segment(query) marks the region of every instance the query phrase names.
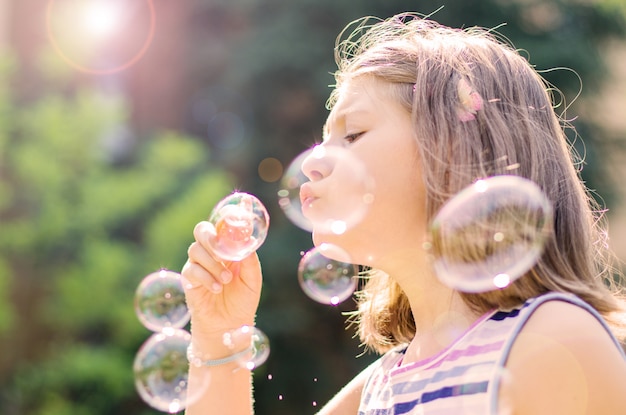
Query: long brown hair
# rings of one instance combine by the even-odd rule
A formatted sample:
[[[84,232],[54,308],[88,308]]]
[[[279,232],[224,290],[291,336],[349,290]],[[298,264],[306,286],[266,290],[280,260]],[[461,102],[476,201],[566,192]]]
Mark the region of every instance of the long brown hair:
[[[480,293],[461,293],[463,299],[476,313],[518,305],[528,299],[549,291],[573,293],[599,311],[620,336],[625,326],[623,301],[618,295],[615,282],[621,277],[612,264],[612,253],[607,249],[604,217],[580,178],[580,160],[566,137],[565,128],[571,128],[555,110],[553,95],[555,91],[511,45],[491,31],[479,28],[451,29],[413,13],[406,13],[384,20],[367,17],[349,24],[338,38],[335,53],[338,70],[335,74],[336,86],[326,105],[332,107],[344,82],[359,76],[373,76],[387,83],[391,93],[412,115],[421,161],[419,165],[427,190],[427,217],[431,220],[447,200],[478,179],[497,175],[514,174],[535,182],[550,199],[554,209],[554,231],[539,261],[530,271],[504,289]],[[416,332],[407,298],[395,281],[383,272],[372,270],[358,296],[358,309],[352,317],[359,325],[359,337],[367,347],[382,352],[395,345],[410,341]],[[458,120],[459,99],[458,86],[462,79],[483,98],[483,105],[470,123]]]

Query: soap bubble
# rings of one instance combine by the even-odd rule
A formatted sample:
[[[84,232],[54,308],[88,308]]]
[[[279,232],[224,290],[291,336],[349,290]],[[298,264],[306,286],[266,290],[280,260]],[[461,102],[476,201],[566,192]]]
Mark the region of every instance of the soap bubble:
[[[433,220],[430,227],[431,239],[431,251],[435,270],[440,280],[452,288],[465,292],[482,292],[504,288],[523,275],[532,268],[543,252],[544,245],[551,232],[552,222],[552,206],[547,197],[535,183],[517,176],[494,176],[477,182],[463,190],[444,205]]]
[[[369,176],[363,163],[347,150],[341,147],[318,145],[304,152],[294,159],[286,170],[280,183],[282,188],[278,191],[279,204],[288,219],[297,226],[305,230],[323,233],[342,234],[362,220],[374,200],[373,192],[374,182]],[[317,171],[321,176],[311,182],[302,171]],[[301,192],[301,185],[307,184]]]
[[[209,243],[216,254],[224,260],[239,261],[256,251],[263,243],[267,235],[269,224],[269,215],[264,205],[254,196],[246,193],[236,192],[226,197],[217,204],[208,219],[213,224],[215,232],[209,239]]]
[[[189,364],[187,358],[187,349],[191,340],[191,336],[186,330],[169,328],[150,336],[141,347],[136,355],[133,366],[136,388],[141,398],[148,404],[159,411],[171,413],[179,412],[199,399],[209,385],[209,375],[207,371],[200,372],[193,386],[189,388],[188,377]]]
[[[224,345],[228,347],[236,357],[236,361],[239,366],[248,370],[252,370],[261,365],[266,361],[270,353],[269,340],[267,336],[259,329],[253,326],[244,325],[237,329],[226,333],[223,336]]]
[[[306,252],[300,260],[298,271],[299,282],[302,289],[310,298],[322,304],[337,305],[351,296],[357,287],[358,268],[350,262],[349,255],[342,249],[332,244],[324,243]]]
[[[185,326],[189,321],[190,317],[187,306],[180,273],[162,269],[161,270],[147,275],[140,283],[136,290],[134,303],[137,316],[141,323],[147,328],[156,332],[168,327],[181,328]]]

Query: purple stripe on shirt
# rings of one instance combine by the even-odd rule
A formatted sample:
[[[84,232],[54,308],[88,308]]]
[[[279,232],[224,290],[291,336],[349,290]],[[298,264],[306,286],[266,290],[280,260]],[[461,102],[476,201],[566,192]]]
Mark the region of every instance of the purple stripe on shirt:
[[[443,358],[427,368],[427,369],[431,369],[439,367],[444,362],[448,362],[457,360],[461,357],[465,357],[474,356],[499,350],[504,345],[504,340],[502,340],[494,343],[490,343],[482,345],[470,345],[468,348],[459,350],[454,350]]]

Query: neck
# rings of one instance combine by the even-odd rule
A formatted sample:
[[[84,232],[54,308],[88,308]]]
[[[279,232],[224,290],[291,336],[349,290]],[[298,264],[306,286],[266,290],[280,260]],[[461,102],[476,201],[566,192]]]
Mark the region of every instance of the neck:
[[[401,261],[394,261],[395,266],[385,270],[399,285],[409,300],[416,328],[416,334],[407,351],[405,361],[417,361],[434,355],[447,347],[456,340],[479,318],[479,314],[472,311],[462,299],[458,292],[442,284],[436,277],[427,263],[415,264],[415,256],[412,263],[401,266]]]

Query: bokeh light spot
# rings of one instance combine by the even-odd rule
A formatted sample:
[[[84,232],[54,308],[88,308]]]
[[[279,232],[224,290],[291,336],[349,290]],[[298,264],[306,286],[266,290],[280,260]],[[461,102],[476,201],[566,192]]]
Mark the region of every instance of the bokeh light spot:
[[[262,160],[259,164],[258,168],[258,172],[259,176],[263,181],[271,183],[278,181],[282,177],[283,171],[283,165],[277,158],[269,157]]]

